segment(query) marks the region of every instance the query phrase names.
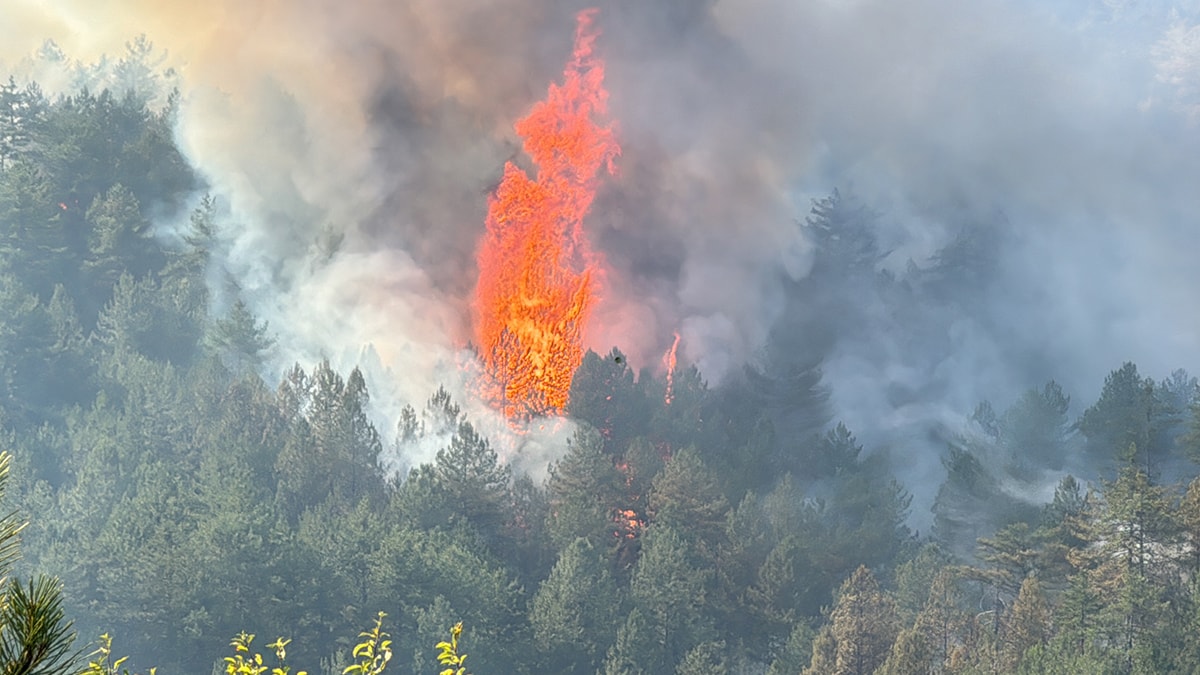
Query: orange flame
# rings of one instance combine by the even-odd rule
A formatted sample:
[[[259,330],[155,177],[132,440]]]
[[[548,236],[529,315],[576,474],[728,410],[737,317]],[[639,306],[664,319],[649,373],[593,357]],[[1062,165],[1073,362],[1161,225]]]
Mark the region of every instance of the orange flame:
[[[485,233],[478,254],[479,278],[475,299],[475,336],[485,372],[484,396],[510,418],[558,412],[566,406],[572,378],[584,354],[582,332],[593,308],[601,275],[601,257],[591,250],[583,231],[583,219],[591,206],[601,165],[614,172],[613,160],[621,153],[611,124],[600,124],[594,119],[607,113],[607,92],[603,89],[604,65],[592,52],[597,33],[592,26],[595,9],[579,13],[572,60],[566,65],[563,85],[551,84],[546,99],[536,104],[529,115],[513,126],[524,139],[524,150],[538,167],[536,182],[509,161],[495,194],[490,200]]]
[[[666,389],[664,399],[666,405],[671,405],[673,398],[673,385],[674,375],[677,364],[677,351],[680,340],[680,336],[677,330],[674,334],[674,340],[670,348],[664,355],[663,362],[666,372]]]
[[[646,525],[646,521],[640,517],[636,510],[630,509],[617,509],[613,516],[613,522],[617,525],[617,529],[613,533],[613,537],[620,538],[633,539],[637,537],[641,531]]]

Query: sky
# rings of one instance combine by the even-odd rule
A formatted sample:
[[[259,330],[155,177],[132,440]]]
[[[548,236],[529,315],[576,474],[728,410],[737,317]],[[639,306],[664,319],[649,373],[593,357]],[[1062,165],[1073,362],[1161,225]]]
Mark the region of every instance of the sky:
[[[928,318],[947,339],[925,347],[886,331],[889,308],[879,296],[860,298],[871,329],[838,339],[822,366],[837,414],[866,442],[913,455],[910,484],[936,473],[938,452],[917,429],[960,419],[985,397],[1002,409],[1023,390],[1055,377],[1074,398],[1074,414],[1097,396],[1105,375],[1128,359],[1157,379],[1180,367],[1200,372],[1200,313],[1195,308],[1200,234],[1200,2],[956,0],[599,0],[599,41],[623,154],[618,177],[605,182],[586,228],[608,263],[607,285],[587,340],[599,352],[618,345],[635,365],[654,367],[679,330],[681,359],[698,365],[712,385],[760,357],[787,307],[786,288],[809,273],[816,250],[802,223],[813,199],[846,188],[882,213],[879,235],[892,253],[880,265],[896,272],[922,266],[970,220],[1003,217],[1006,243],[994,252],[998,274],[972,317],[931,310]],[[276,0],[168,3],[145,0],[0,0],[0,69],[39,79],[50,92],[70,88],[69,68],[32,56],[51,38],[70,63],[123,55],[126,42],[143,33],[163,52],[183,95],[176,137],[223,207],[218,271],[279,336],[274,369],[327,357],[342,368],[365,363],[381,419],[393,418],[401,403],[422,401],[441,383],[461,392],[475,251],[490,193],[506,160],[522,161],[511,124],[545,93],[569,55],[574,13],[589,3],[542,0]],[[895,387],[932,393],[896,403]],[[163,233],[187,217],[162,216]],[[231,301],[227,284],[216,302]]]

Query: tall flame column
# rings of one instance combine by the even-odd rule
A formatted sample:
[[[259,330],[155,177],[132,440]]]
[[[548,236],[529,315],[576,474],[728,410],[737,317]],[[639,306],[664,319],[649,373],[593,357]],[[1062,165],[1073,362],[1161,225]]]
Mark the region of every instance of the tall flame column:
[[[524,150],[538,168],[535,181],[510,162],[505,166],[503,178],[489,204],[486,228],[478,253],[479,278],[473,307],[475,339],[484,368],[483,395],[510,418],[559,412],[566,406],[572,377],[583,357],[583,332],[596,300],[602,274],[600,256],[590,248],[582,223],[592,204],[601,167],[614,172],[613,162],[620,152],[611,123],[601,121],[607,110],[603,62],[592,53],[597,34],[593,26],[595,10],[587,10],[579,14],[573,56],[564,71],[563,84],[551,84],[547,96],[513,127],[524,140]]]

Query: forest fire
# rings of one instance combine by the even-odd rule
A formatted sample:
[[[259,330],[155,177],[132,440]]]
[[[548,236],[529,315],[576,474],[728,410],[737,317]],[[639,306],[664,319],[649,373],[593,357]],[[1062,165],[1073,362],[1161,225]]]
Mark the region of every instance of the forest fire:
[[[666,386],[664,398],[664,403],[669,406],[672,402],[674,395],[673,391],[674,387],[674,375],[677,365],[677,352],[680,340],[680,336],[678,332],[674,332],[674,341],[668,351],[664,354],[663,363],[666,373]]]
[[[617,509],[613,517],[613,521],[618,528],[612,533],[615,538],[633,539],[637,538],[645,527],[646,523],[634,509]]]
[[[514,124],[515,131],[525,139],[523,149],[537,166],[536,181],[510,162],[505,165],[503,178],[489,204],[485,233],[478,254],[479,279],[474,303],[475,337],[485,373],[480,384],[484,398],[511,419],[558,412],[565,408],[573,375],[583,358],[583,331],[595,304],[601,273],[601,257],[590,248],[582,223],[594,199],[598,172],[603,165],[612,173],[614,159],[621,153],[611,124],[597,123],[596,118],[605,114],[607,105],[603,62],[592,53],[597,34],[592,25],[596,9],[579,13],[573,57],[565,68],[563,84],[551,84],[546,99],[536,104],[528,116]]]

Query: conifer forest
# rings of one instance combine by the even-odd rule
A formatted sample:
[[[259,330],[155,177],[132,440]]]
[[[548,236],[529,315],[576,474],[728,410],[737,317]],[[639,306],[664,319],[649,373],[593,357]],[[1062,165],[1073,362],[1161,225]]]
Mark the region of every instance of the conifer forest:
[[[110,27],[86,3],[1,0],[0,97],[0,668],[5,675],[274,674],[928,675],[1200,673],[1200,402],[1196,248],[1200,243],[1200,7],[1186,2],[983,3],[741,0],[423,2],[213,4],[189,9],[112,2]]]

